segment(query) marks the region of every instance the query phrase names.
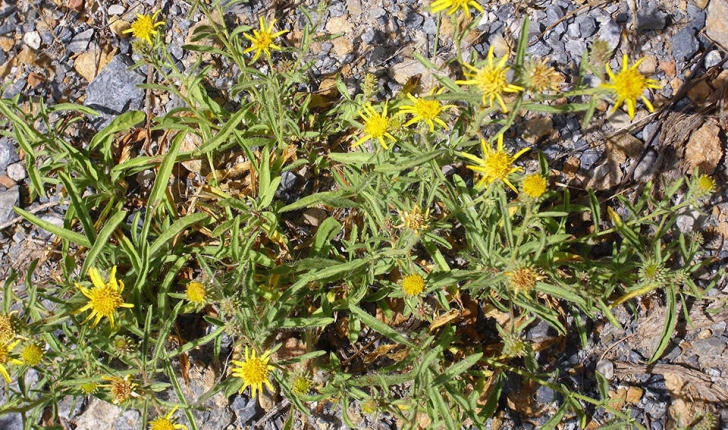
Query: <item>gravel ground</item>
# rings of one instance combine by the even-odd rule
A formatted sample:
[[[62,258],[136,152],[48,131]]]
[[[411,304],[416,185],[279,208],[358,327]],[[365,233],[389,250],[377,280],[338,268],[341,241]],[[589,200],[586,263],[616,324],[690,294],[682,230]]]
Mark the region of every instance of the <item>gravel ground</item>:
[[[478,31],[461,46],[465,55],[484,57],[491,44],[515,46],[523,16],[531,16],[528,53],[546,58],[566,76],[571,76],[585,51],[597,37],[606,41],[616,52],[611,68],[616,69],[622,52],[634,59],[644,57],[640,70],[663,83],[663,89],[654,92],[655,115],[639,110],[634,123],[620,112],[608,118],[601,112],[588,130],[581,129],[579,115],[531,116],[515,131],[521,145],[537,145],[549,158],[551,167],[562,173],[563,182],[577,188],[585,186],[615,192],[632,189],[656,175],[677,176],[698,167],[715,176],[719,185],[725,185],[726,118],[723,109],[728,96],[728,72],[725,61],[728,42],[728,0],[642,0],[620,1],[533,0],[480,2],[486,13],[476,15]],[[147,76],[128,68],[136,60],[128,38],[120,36],[123,23],[132,21],[136,13],[148,13],[160,9],[166,22],[165,43],[181,69],[189,68],[194,60],[180,48],[203,18],[181,0],[126,2],[71,0],[44,1],[20,0],[0,4],[0,76],[3,80],[2,98],[44,99],[47,104],[77,101],[104,113],[87,127],[98,129],[125,110],[149,108],[159,115],[176,105],[153,98],[148,108],[140,85]],[[693,325],[683,325],[657,366],[644,367],[663,321],[664,306],[643,301],[630,311],[618,309],[621,327],[595,321],[587,350],[577,349],[578,341],[566,343],[573,346],[540,352],[539,359],[545,368],[591,395],[597,394],[593,376],[596,367],[609,377],[613,396],[649,429],[675,428],[674,414],[706,407],[720,414],[723,429],[728,429],[728,314],[720,305],[728,295],[724,282],[713,294],[714,302],[688,304]],[[314,10],[320,34],[341,34],[338,38],[312,45],[314,89],[334,73],[341,73],[351,91],[356,91],[366,72],[379,77],[381,98],[395,96],[409,77],[421,73],[425,82],[432,74],[414,59],[414,53],[432,54],[436,44],[437,16],[428,12],[428,4],[412,0],[332,1],[324,8],[310,0],[303,3]],[[55,270],[51,235],[15,218],[13,204],[61,225],[66,207],[56,196],[30,201],[23,155],[13,140],[0,136],[0,282],[13,270],[22,273],[35,258],[43,262],[35,274],[37,282],[48,282]],[[506,388],[503,413],[491,421],[491,429],[531,429],[540,427],[557,408],[559,398],[547,387],[528,392],[515,379]],[[273,404],[266,410],[244,396],[212,398],[203,429],[243,429],[259,422],[264,428],[278,429],[289,407],[285,404]],[[728,232],[728,205],[724,189],[711,200],[710,216],[704,219],[686,211],[679,224],[683,231],[703,231],[707,253],[722,265],[728,257],[728,247],[723,239]],[[70,428],[138,429],[140,415],[95,399],[70,410],[70,403],[62,406]],[[228,23],[255,23],[260,15],[279,18],[279,25],[295,36],[306,19],[293,3],[227,1],[225,18]],[[326,407],[307,423],[314,428],[344,428],[340,411]],[[435,63],[440,65],[455,52],[448,21],[443,20]],[[360,428],[398,428],[390,417],[368,417],[353,407],[349,415],[361,417]],[[223,66],[209,75],[209,84],[223,92],[232,86],[234,75]],[[198,368],[190,390],[202,393],[216,380],[210,369]],[[527,334],[534,343],[551,336],[546,325],[536,325]],[[17,416],[0,417],[0,429],[22,429]],[[666,145],[678,148],[678,163],[666,163],[661,154]],[[563,429],[578,428],[577,423],[566,420]]]

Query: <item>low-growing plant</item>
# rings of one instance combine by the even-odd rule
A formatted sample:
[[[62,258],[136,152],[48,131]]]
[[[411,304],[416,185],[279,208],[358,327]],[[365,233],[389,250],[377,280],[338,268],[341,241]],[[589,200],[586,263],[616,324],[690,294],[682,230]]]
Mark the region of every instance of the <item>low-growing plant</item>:
[[[700,207],[716,188],[712,178],[698,173],[665,186],[664,195],[656,196],[649,184],[638,196],[603,200],[591,190],[575,198],[569,188],[557,186],[544,154],[535,147],[517,147],[512,128],[527,114],[582,113],[587,125],[602,100],[616,99],[634,117],[638,98],[653,110],[643,91],[659,88],[658,82],[641,75],[624,55],[620,72],[593,67],[594,56],[586,56],[570,87],[547,61],[527,56],[528,19],[524,21],[516,52],[496,57],[492,46],[483,60],[473,53],[464,62],[459,43],[478,19],[459,26],[456,14],[483,9],[475,2],[436,1],[432,11],[445,11],[452,19],[462,79],[451,79],[422,54],[416,57],[435,74],[437,86],[420,91],[415,87],[390,100],[377,99],[377,81],[369,74],[355,95],[339,77],[335,102],[313,91],[307,54],[311,44],[320,41],[313,18],[295,38],[272,19],[231,28],[218,5],[194,4],[207,18],[184,48],[196,61],[182,72],[166,49],[159,12],[139,16],[130,29],[139,60],[135,67],[147,67],[154,79],[142,86],[149,92],[176,98],[178,106],[157,117],[137,111],[123,113],[87,142],[72,138],[72,129],[97,112],[77,105],[30,106],[20,96],[0,102],[0,109],[25,155],[32,196],[45,196],[56,190],[68,209],[61,227],[17,207],[24,219],[56,235],[62,276],[45,285],[34,282],[35,263],[27,270],[22,295],[15,274],[5,282],[0,328],[0,371],[6,381],[6,400],[0,411],[23,413],[27,428],[38,428],[40,420],[57,423],[61,399],[93,396],[142,411],[144,429],[186,428],[178,422],[183,413],[191,429],[198,428],[195,412],[216,392],[284,395],[300,414],[312,415],[315,402],[340,404],[346,424],[355,426],[347,407],[356,401],[367,414],[393,414],[408,428],[480,428],[501,408],[505,382],[514,378],[550,388],[562,396],[558,410],[542,428],[553,428],[569,415],[585,425],[595,408],[605,408],[619,426],[643,427],[628,414],[609,405],[607,380],[598,379],[594,398],[542,367],[539,354],[549,345],[527,341],[525,331],[543,321],[564,337],[574,329],[585,348],[589,335],[584,321],[605,318],[618,325],[610,309],[647,293],[663,296],[668,310],[663,332],[650,361],[658,360],[665,350],[687,296],[700,298],[718,279],[701,288],[695,274],[706,265],[696,233],[686,236],[675,227],[680,210]],[[218,383],[200,398],[189,398],[182,385],[190,355],[199,348],[211,352],[205,358],[219,365]],[[237,71],[230,90],[213,90],[206,78],[216,63]],[[607,82],[595,88],[584,84],[588,72]],[[284,183],[284,177],[304,180],[300,193]],[[197,315],[202,329],[189,327],[188,314]],[[24,378],[31,367],[38,378]]]

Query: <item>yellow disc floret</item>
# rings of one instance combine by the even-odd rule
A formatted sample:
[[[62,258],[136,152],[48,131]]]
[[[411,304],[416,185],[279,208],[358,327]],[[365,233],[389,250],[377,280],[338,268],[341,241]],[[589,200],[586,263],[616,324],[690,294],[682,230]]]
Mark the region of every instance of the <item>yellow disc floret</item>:
[[[88,303],[83,307],[73,313],[80,313],[91,309],[91,314],[82,322],[84,323],[95,317],[92,327],[96,326],[103,317],[109,319],[111,327],[114,327],[115,321],[115,315],[118,308],[132,308],[133,304],[125,303],[122,296],[124,285],[123,281],[116,279],[116,266],[114,266],[109,275],[109,280],[106,284],[102,279],[99,272],[96,268],[90,268],[88,273],[94,287],[89,289],[77,283],[76,286],[88,299]]]
[[[243,53],[255,52],[251,62],[255,62],[260,56],[264,52],[269,59],[271,55],[270,49],[281,50],[282,48],[274,43],[274,39],[288,32],[288,30],[284,30],[276,32],[273,29],[276,22],[274,18],[266,28],[265,18],[261,16],[259,19],[260,30],[253,30],[253,35],[246,33],[243,36],[251,42],[251,46],[243,51]]]
[[[481,91],[483,104],[493,108],[493,101],[497,101],[503,112],[509,112],[502,97],[502,93],[516,93],[522,91],[523,88],[509,83],[507,79],[507,73],[510,69],[506,66],[507,56],[505,56],[496,63],[494,60],[494,46],[491,46],[487,55],[487,63],[479,69],[467,64],[463,65],[474,73],[464,73],[467,79],[456,81],[457,84],[464,85],[474,85]]]
[[[410,296],[415,296],[420,294],[424,290],[425,284],[424,279],[418,274],[411,274],[404,278],[402,282],[402,288],[405,293]]]
[[[153,45],[152,36],[158,34],[156,28],[165,25],[165,21],[156,22],[157,17],[161,11],[156,11],[153,16],[141,14],[137,14],[137,18],[134,23],[132,23],[130,28],[122,32],[125,33],[132,33],[134,37],[147,42],[150,46]]]
[[[197,281],[192,281],[187,285],[186,292],[187,299],[191,302],[195,304],[204,304],[206,299],[207,293],[205,286],[201,283]]]
[[[153,420],[149,424],[149,430],[178,430],[182,429],[187,430],[187,427],[181,424],[176,423],[172,417],[175,412],[178,408],[176,405],[167,415],[163,417],[159,417]]]
[[[618,109],[623,103],[626,104],[630,119],[634,118],[637,99],[641,99],[649,111],[653,113],[654,109],[651,103],[644,95],[645,90],[650,89],[658,89],[662,88],[658,81],[653,79],[649,79],[640,73],[637,69],[643,59],[639,60],[629,68],[628,63],[628,56],[624,54],[622,64],[622,70],[615,75],[607,62],[605,66],[606,70],[611,82],[606,84],[602,84],[601,87],[609,90],[615,94],[617,98],[612,111]]]
[[[523,170],[519,167],[512,164],[524,153],[530,149],[528,148],[523,149],[512,156],[505,151],[503,145],[503,134],[498,135],[498,144],[495,150],[483,139],[481,139],[481,146],[483,154],[482,159],[471,154],[461,153],[461,155],[477,163],[476,165],[469,165],[466,167],[481,174],[481,178],[478,183],[477,187],[487,186],[496,181],[502,181],[517,193],[517,190],[508,178],[508,175]]]
[[[275,369],[269,363],[272,352],[267,350],[262,356],[257,356],[257,352],[253,349],[252,354],[250,350],[246,345],[245,352],[245,361],[240,361],[232,360],[232,364],[237,367],[232,367],[232,373],[234,377],[241,378],[243,382],[239,392],[242,393],[249,385],[251,388],[251,397],[256,397],[257,393],[263,391],[263,383],[269,390],[274,391],[269,379],[269,372]]]
[[[22,361],[26,364],[32,366],[36,366],[41,362],[43,355],[43,351],[41,347],[35,343],[31,342],[25,346],[21,354]]]
[[[523,182],[522,187],[523,193],[532,198],[537,198],[544,194],[546,190],[547,186],[547,182],[545,178],[538,174],[534,174],[526,177]]]
[[[389,133],[390,125],[390,121],[387,115],[387,103],[384,104],[382,113],[377,112],[371,104],[372,103],[368,103],[363,106],[363,111],[359,110],[359,114],[364,121],[364,135],[354,143],[354,147],[359,145],[370,139],[377,139],[381,145],[385,150],[390,149],[385,141],[385,137],[393,141],[397,140]]]

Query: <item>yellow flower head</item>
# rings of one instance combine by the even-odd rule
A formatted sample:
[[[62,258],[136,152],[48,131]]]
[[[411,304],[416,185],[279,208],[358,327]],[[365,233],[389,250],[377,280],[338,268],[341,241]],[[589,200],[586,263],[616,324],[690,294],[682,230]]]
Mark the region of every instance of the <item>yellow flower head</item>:
[[[473,7],[483,14],[484,10],[476,0],[436,0],[431,3],[431,12],[436,13],[441,11],[447,9],[447,14],[450,15],[454,14],[459,9],[463,9],[465,14],[469,19],[470,15],[469,7]]]
[[[153,420],[149,424],[149,430],[178,430],[182,429],[187,430],[187,427],[181,424],[176,423],[172,418],[173,414],[175,413],[179,406],[175,406],[167,415],[163,417],[159,417]]]
[[[118,405],[128,400],[132,397],[138,397],[138,394],[133,391],[137,386],[137,384],[133,383],[130,378],[130,374],[123,377],[107,376],[102,376],[102,378],[109,381],[109,384],[101,385],[100,386],[109,388],[113,403]]]
[[[267,350],[262,356],[257,356],[257,352],[253,349],[252,354],[246,345],[245,352],[245,361],[241,361],[231,360],[232,364],[236,366],[232,368],[232,373],[234,377],[242,378],[243,382],[239,392],[242,393],[249,385],[251,388],[251,397],[256,397],[257,392],[263,392],[263,383],[267,386],[269,390],[274,391],[269,379],[269,372],[275,369],[269,363],[272,352]]]
[[[18,322],[13,314],[15,311],[8,314],[0,314],[0,344],[6,344],[12,341],[16,336],[17,332],[16,328]]]
[[[91,309],[91,314],[81,323],[85,323],[95,317],[92,327],[96,326],[102,318],[108,318],[113,329],[115,321],[114,318],[118,308],[132,308],[134,304],[125,303],[123,299],[122,294],[124,287],[123,281],[116,279],[116,265],[111,270],[108,283],[104,283],[97,268],[90,268],[88,273],[94,287],[89,290],[76,282],[76,287],[89,299],[86,305],[73,313],[80,313]]]
[[[387,103],[385,102],[383,110],[381,114],[376,111],[370,103],[363,106],[363,111],[359,110],[358,112],[364,121],[364,134],[360,139],[355,142],[354,147],[359,145],[370,139],[377,139],[385,150],[389,148],[385,140],[385,137],[395,141],[397,140],[389,133],[390,121],[387,115]]]
[[[513,184],[509,181],[508,176],[523,169],[512,164],[524,153],[530,149],[525,147],[514,156],[510,156],[504,149],[503,144],[503,134],[498,135],[498,143],[496,151],[483,139],[481,139],[481,146],[483,154],[482,159],[471,154],[461,153],[461,155],[477,163],[476,165],[469,165],[466,167],[482,175],[476,187],[481,187],[500,180],[507,184],[512,190],[517,191]]]
[[[628,65],[628,56],[624,54],[622,64],[622,70],[615,75],[612,71],[608,63],[605,66],[606,70],[611,82],[607,84],[601,84],[600,87],[610,90],[618,97],[612,111],[613,112],[625,102],[630,119],[634,119],[636,102],[638,98],[642,100],[649,111],[653,113],[654,109],[651,103],[644,95],[645,89],[660,89],[662,87],[657,80],[647,78],[636,69],[643,60],[642,58],[630,67]]]
[[[526,87],[535,92],[542,93],[548,91],[559,92],[564,81],[564,76],[552,67],[548,65],[548,59],[544,58],[540,60],[531,59],[527,64],[524,71],[524,83]]]
[[[697,194],[701,197],[705,197],[711,195],[716,189],[716,182],[711,176],[707,175],[700,175],[697,181]]]
[[[412,104],[402,106],[399,111],[402,114],[412,114],[413,118],[403,125],[408,126],[417,122],[421,121],[425,123],[429,126],[431,132],[434,132],[435,123],[446,129],[448,125],[439,117],[444,110],[455,107],[455,105],[443,105],[439,100],[428,99],[412,96],[409,92],[407,95]],[[433,89],[428,96],[431,96],[435,94]],[[444,87],[436,93],[441,94],[444,89]]]
[[[26,364],[32,366],[36,366],[41,362],[43,355],[43,351],[41,347],[37,344],[35,342],[31,342],[26,345],[21,354],[22,361]]]
[[[11,379],[9,374],[5,366],[6,364],[10,363],[22,366],[23,362],[17,359],[11,357],[10,353],[20,341],[19,339],[9,343],[0,344],[0,375],[9,383]]]
[[[523,193],[532,198],[538,198],[544,194],[547,188],[547,181],[544,177],[539,174],[534,174],[526,177],[523,182],[522,187]]]
[[[402,282],[402,288],[405,293],[410,296],[414,296],[419,295],[423,291],[425,286],[425,282],[423,278],[418,274],[411,274],[404,278]]]
[[[98,384],[92,382],[81,384],[79,388],[87,395],[92,394],[97,390]]]
[[[307,394],[311,387],[311,380],[303,375],[296,375],[292,383],[291,391],[293,394],[298,396]]]
[[[412,211],[401,211],[400,216],[401,224],[396,227],[404,227],[409,229],[419,235],[420,230],[427,228],[429,215],[429,209],[425,212],[423,212],[419,205],[415,203]]]
[[[276,21],[274,18],[266,28],[266,23],[264,17],[259,17],[260,30],[253,30],[253,35],[246,33],[244,35],[251,43],[250,47],[242,52],[245,53],[256,51],[252,59],[253,63],[260,57],[261,53],[265,53],[269,59],[271,55],[270,49],[281,50],[281,47],[272,42],[275,38],[288,32],[288,30],[279,31],[274,33],[273,27]]]
[[[516,295],[521,291],[528,292],[533,289],[538,281],[543,279],[544,277],[538,274],[535,270],[528,266],[524,266],[505,273],[509,280],[509,283]]]
[[[159,33],[155,28],[166,25],[164,21],[156,22],[157,17],[161,11],[156,11],[153,16],[141,14],[137,14],[137,18],[134,23],[132,23],[130,28],[122,32],[125,33],[132,33],[134,37],[146,41],[150,46],[153,45],[151,37]]]
[[[496,100],[504,113],[508,111],[502,96],[503,92],[516,93],[522,91],[524,88],[508,83],[507,72],[511,69],[506,66],[507,56],[505,56],[496,63],[494,60],[494,46],[491,46],[488,52],[487,59],[487,63],[482,68],[478,69],[468,64],[463,65],[475,73],[464,73],[468,80],[459,80],[455,82],[460,85],[475,85],[482,93],[483,104],[492,107]]]
[[[194,304],[204,304],[206,299],[207,292],[205,286],[201,283],[196,281],[192,281],[187,285],[186,290],[186,295],[188,300]]]

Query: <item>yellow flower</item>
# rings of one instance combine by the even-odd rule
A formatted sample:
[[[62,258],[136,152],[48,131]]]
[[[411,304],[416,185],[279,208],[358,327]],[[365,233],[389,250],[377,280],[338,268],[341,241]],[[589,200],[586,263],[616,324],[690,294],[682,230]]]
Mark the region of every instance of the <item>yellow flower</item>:
[[[10,380],[10,376],[5,366],[6,364],[10,363],[18,365],[23,365],[22,361],[11,357],[10,354],[11,352],[20,341],[19,339],[11,343],[5,343],[0,346],[0,373],[9,384]]]
[[[601,84],[600,87],[610,90],[617,95],[617,100],[612,110],[612,113],[625,102],[630,119],[634,119],[636,102],[639,97],[642,100],[649,111],[653,113],[654,109],[651,103],[644,95],[645,89],[660,89],[662,87],[657,80],[647,78],[636,69],[643,60],[642,58],[630,67],[628,65],[628,56],[625,54],[622,61],[622,70],[615,75],[612,71],[608,63],[605,65],[607,73],[611,80],[611,83],[605,84]]]
[[[132,308],[134,304],[124,303],[122,296],[124,286],[123,281],[116,279],[116,265],[111,270],[108,283],[104,283],[97,269],[93,267],[89,269],[89,276],[94,286],[93,288],[87,289],[76,282],[76,287],[89,299],[87,304],[82,308],[74,312],[75,314],[83,312],[90,309],[92,313],[81,323],[85,323],[95,317],[92,327],[96,326],[103,317],[108,318],[113,329],[115,321],[114,317],[118,308]]]
[[[256,397],[257,392],[263,392],[263,383],[267,386],[269,390],[273,391],[273,388],[268,378],[271,370],[274,370],[274,367],[268,364],[272,353],[271,351],[266,351],[262,356],[257,356],[257,352],[253,349],[252,354],[246,345],[245,352],[245,361],[240,361],[232,360],[232,364],[238,367],[232,367],[232,373],[234,377],[242,378],[243,382],[239,392],[242,393],[249,385],[251,388],[251,397]]]
[[[528,292],[533,289],[538,281],[544,279],[544,276],[540,275],[533,269],[527,266],[517,268],[513,271],[505,272],[505,274],[509,279],[510,286],[513,288],[515,295],[522,291]]]
[[[436,0],[431,3],[431,12],[436,13],[446,9],[448,9],[446,14],[451,15],[459,9],[463,9],[463,10],[466,15],[466,17],[470,17],[469,7],[473,7],[483,14],[484,10],[476,0]]]
[[[413,231],[418,235],[420,231],[428,226],[429,209],[423,213],[419,205],[415,204],[412,211],[400,211],[400,219],[402,223],[396,227],[400,228],[403,227],[407,228]]]
[[[176,423],[172,418],[172,415],[175,413],[179,406],[175,406],[167,415],[163,417],[159,417],[153,420],[149,424],[149,430],[172,430],[183,429],[187,430],[187,427],[181,424]]]
[[[293,394],[298,396],[307,394],[311,387],[311,383],[310,379],[303,375],[296,375],[293,381],[291,391]]]
[[[461,155],[477,163],[477,165],[469,165],[466,167],[483,175],[477,185],[477,187],[488,185],[496,181],[501,180],[513,190],[518,192],[508,178],[509,175],[523,169],[512,164],[524,153],[530,149],[525,147],[514,156],[510,156],[503,148],[503,136],[501,133],[498,137],[497,150],[494,150],[491,145],[487,144],[486,140],[481,139],[481,146],[483,154],[482,159],[471,154],[461,153]]]
[[[459,80],[455,82],[460,85],[475,85],[482,93],[483,104],[492,108],[494,100],[496,100],[504,113],[508,111],[502,96],[503,92],[516,93],[523,90],[523,88],[515,85],[509,84],[507,80],[507,73],[510,68],[506,67],[507,55],[495,64],[494,59],[494,46],[491,46],[487,55],[487,63],[482,68],[478,69],[468,64],[463,65],[475,73],[464,73],[468,80]]]
[[[444,110],[455,107],[455,105],[442,105],[441,101],[415,97],[408,93],[407,96],[412,103],[411,105],[405,105],[400,108],[400,113],[405,114],[412,114],[413,118],[403,125],[406,127],[419,121],[424,122],[429,125],[430,131],[434,133],[435,123],[446,129],[448,125],[439,117]],[[434,89],[430,92],[429,96],[434,95]],[[441,94],[444,88],[436,93]]]
[[[535,92],[543,93],[549,90],[555,92],[559,92],[564,80],[563,75],[547,64],[549,58],[544,58],[540,60],[531,59],[526,66],[524,72],[524,83],[526,87]]]
[[[159,10],[152,16],[141,14],[137,14],[137,18],[130,28],[122,32],[125,33],[132,33],[134,37],[146,41],[150,46],[153,45],[151,37],[158,34],[156,28],[165,25],[165,21],[155,22],[157,17],[161,11]]]
[[[187,285],[186,289],[186,293],[187,299],[191,302],[195,304],[204,304],[206,297],[207,293],[205,287],[202,283],[196,281],[192,281]]]
[[[79,388],[86,394],[91,394],[95,392],[98,386],[99,385],[93,382],[92,382],[81,384]]]
[[[31,366],[35,366],[39,364],[42,359],[43,355],[43,350],[37,343],[31,342],[26,345],[21,354],[21,357],[24,363]]]
[[[411,296],[415,296],[420,294],[424,289],[425,283],[423,278],[418,274],[411,274],[404,278],[402,282],[402,286],[403,290],[407,295]]]
[[[538,198],[545,193],[547,186],[547,180],[539,174],[534,174],[526,177],[524,180],[522,185],[523,193],[530,197],[534,198]]]
[[[385,140],[385,136],[393,141],[397,140],[388,132],[390,125],[390,121],[387,115],[387,103],[385,102],[382,114],[375,111],[370,102],[363,106],[364,111],[359,110],[358,112],[364,121],[364,135],[352,145],[355,147],[370,139],[377,139],[385,150],[389,148]]]
[[[102,379],[108,380],[110,384],[100,385],[100,386],[109,388],[113,403],[118,405],[126,401],[132,397],[138,397],[138,394],[133,390],[138,386],[130,380],[130,375],[127,375],[122,378],[113,376],[102,376]]]
[[[705,197],[713,193],[716,189],[716,185],[715,181],[711,176],[707,175],[700,175],[697,181],[697,190],[699,197]]]
[[[274,33],[273,28],[276,21],[274,18],[266,29],[265,17],[259,17],[260,30],[253,30],[253,35],[246,33],[243,36],[251,42],[252,46],[248,48],[242,53],[256,52],[251,61],[255,62],[263,52],[270,58],[271,54],[270,49],[281,50],[281,47],[273,43],[273,39],[288,32],[288,30],[279,31]]]
[[[0,344],[6,344],[12,341],[16,336],[17,332],[16,330],[17,322],[13,314],[15,311],[8,314],[0,314]]]

